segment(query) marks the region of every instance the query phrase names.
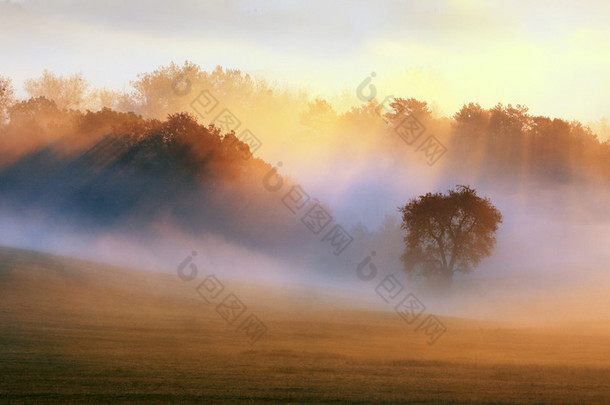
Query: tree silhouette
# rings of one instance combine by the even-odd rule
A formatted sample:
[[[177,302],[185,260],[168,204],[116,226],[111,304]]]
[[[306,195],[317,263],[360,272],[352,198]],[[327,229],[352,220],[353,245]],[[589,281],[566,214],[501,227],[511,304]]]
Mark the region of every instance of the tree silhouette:
[[[432,113],[426,101],[419,101],[413,98],[403,99],[405,98],[395,98],[392,103],[389,104],[392,110],[384,114],[384,116],[389,123],[398,122],[406,117],[411,115],[421,121],[426,121],[432,117]]]
[[[25,81],[24,86],[25,90],[32,98],[43,97],[49,100],[53,100],[60,109],[78,109],[83,106],[88,93],[89,85],[81,73],[74,74],[68,78],[56,75],[48,70],[45,69],[41,77],[37,79],[30,79]]]
[[[120,107],[119,103],[122,96],[118,91],[113,90],[105,88],[99,89],[93,89],[88,95],[86,101],[87,107],[93,111],[97,111],[106,108],[116,110]]]
[[[387,156],[402,164],[410,159],[404,159],[405,144],[395,129],[408,117],[417,118],[426,134],[412,146],[416,147],[430,136],[437,137],[449,149],[440,171],[479,184],[496,184],[502,180],[508,187],[534,185],[605,182],[610,178],[610,145],[607,121],[601,120],[590,128],[578,122],[531,115],[525,106],[500,104],[488,109],[474,103],[466,104],[451,117],[435,116],[426,102],[411,98],[388,96],[381,100],[372,99],[367,103],[342,112],[328,101],[311,99],[306,93],[280,89],[238,70],[217,67],[211,71],[205,71],[190,61],[179,65],[174,63],[140,75],[131,83],[133,90],[127,92],[90,88],[81,74],[62,76],[46,71],[40,77],[26,81],[24,86],[32,99],[16,98],[10,79],[0,76],[0,137],[4,138],[3,147],[16,151],[32,150],[71,131],[79,122],[79,112],[99,111],[104,107],[121,112],[132,112],[147,120],[145,125],[135,125],[128,133],[140,136],[172,114],[186,112],[194,113],[199,123],[206,125],[214,123],[221,112],[227,109],[241,121],[240,127],[222,128],[223,132],[235,131],[238,137],[246,128],[257,134],[273,134],[274,139],[292,141],[295,150],[327,149],[340,152],[342,156]],[[208,91],[217,102],[216,110],[203,114],[194,108],[192,103],[204,91]],[[103,126],[94,129],[93,123],[81,136],[91,140],[91,134],[106,132],[113,121],[104,119],[108,112],[94,118]],[[121,126],[135,124],[131,118],[124,123],[121,117]],[[247,145],[237,144],[244,153],[248,154]],[[316,137],[315,148],[311,147],[312,136]],[[303,123],[312,126],[304,129]]]
[[[402,213],[402,229],[406,231],[405,244],[405,251],[401,258],[408,273],[419,275],[445,285],[451,283],[455,272],[467,273],[477,266],[482,258],[489,256],[495,243],[495,234],[502,219],[502,215],[487,198],[482,198],[477,195],[476,191],[468,186],[459,185],[453,190],[449,190],[448,194],[430,193],[411,200],[398,210]]]
[[[188,111],[188,105],[195,96],[194,94],[185,98],[184,96],[189,93],[203,80],[205,73],[201,71],[199,66],[189,61],[185,61],[182,67],[173,62],[169,65],[160,67],[151,72],[143,73],[137,75],[137,80],[131,81],[131,85],[135,90],[133,97],[134,106],[137,110],[136,112],[141,113],[145,116],[155,118],[164,118],[169,114],[181,111]]]
[[[337,120],[338,115],[337,114],[330,103],[322,99],[316,99],[312,102],[308,103],[307,110],[301,114],[301,124],[314,129],[322,128],[323,129],[327,129],[333,125]]]
[[[11,80],[0,75],[0,124],[2,124],[5,119],[6,110],[14,103],[14,89],[12,86]]]

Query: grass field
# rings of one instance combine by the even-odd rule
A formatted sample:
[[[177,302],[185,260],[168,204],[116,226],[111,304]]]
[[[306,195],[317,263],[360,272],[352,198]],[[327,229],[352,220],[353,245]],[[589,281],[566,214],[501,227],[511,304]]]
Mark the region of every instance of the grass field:
[[[265,335],[253,345],[223,318],[195,292],[194,284],[181,281],[174,275],[129,270],[2,247],[0,257],[0,400],[5,403],[237,403],[447,403],[610,404],[610,331],[607,324],[570,324],[541,328],[519,328],[462,319],[442,318],[449,331],[433,345],[428,345],[424,336],[405,326],[395,314],[357,309],[344,299],[336,299],[327,291],[316,293],[293,286],[284,290],[235,284],[228,287],[269,327]]]

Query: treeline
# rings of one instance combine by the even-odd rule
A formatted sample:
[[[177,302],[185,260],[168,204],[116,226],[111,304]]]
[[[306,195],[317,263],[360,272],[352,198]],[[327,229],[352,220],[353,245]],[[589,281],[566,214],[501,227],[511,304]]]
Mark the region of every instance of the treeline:
[[[572,181],[584,181],[598,179],[610,180],[610,141],[601,142],[590,128],[576,121],[568,122],[564,120],[530,115],[527,108],[522,106],[504,106],[500,104],[490,109],[483,109],[477,104],[466,105],[453,117],[450,142],[455,151],[452,164],[454,168],[461,166],[464,172],[478,172],[488,180],[501,178],[558,183],[566,183]]]
[[[93,89],[80,74],[62,78],[46,71],[41,77],[26,81],[25,88],[31,98],[17,101],[9,79],[0,79],[0,111],[2,118],[1,136],[16,149],[28,150],[52,135],[43,127],[73,125],[74,120],[64,121],[50,118],[59,110],[65,116],[87,110],[98,111],[103,108],[128,113],[133,123],[139,119],[142,126],[156,125],[154,120],[165,120],[168,115],[183,112],[196,113],[192,105],[203,90],[212,96],[220,106],[213,115],[196,117],[199,123],[206,125],[214,123],[216,112],[227,107],[242,125],[235,128],[236,134],[246,127],[262,139],[273,139],[264,146],[268,148],[289,144],[298,160],[306,153],[310,159],[317,159],[321,155],[333,154],[349,163],[379,155],[390,157],[407,166],[426,162],[413,154],[406,153],[405,132],[400,137],[401,123],[414,116],[425,131],[424,136],[413,142],[413,147],[432,134],[447,150],[435,165],[448,174],[465,176],[481,181],[558,182],[606,180],[610,177],[610,141],[601,139],[588,127],[578,122],[531,115],[526,107],[499,104],[489,110],[471,102],[451,117],[437,117],[426,102],[408,98],[397,98],[382,106],[375,100],[338,112],[330,101],[318,99],[311,101],[305,93],[279,89],[237,70],[218,68],[208,73],[189,61],[180,66],[174,63],[140,75],[131,83],[132,91],[123,94],[105,89]],[[109,124],[100,119],[87,130],[93,134],[107,131]],[[593,127],[602,132],[608,131],[607,121],[601,120]],[[233,128],[215,124],[224,133]]]
[[[177,229],[198,235],[211,233],[253,248],[271,249],[277,246],[299,245],[309,241],[301,223],[282,205],[281,196],[267,189],[262,179],[272,171],[272,166],[253,156],[246,144],[237,139],[233,133],[223,134],[215,126],[204,126],[188,113],[170,114],[165,120],[147,119],[133,113],[123,113],[105,109],[96,112],[61,109],[52,101],[41,97],[15,103],[8,110],[9,120],[0,131],[0,208],[5,211],[39,216],[54,225],[83,229],[94,235],[98,232],[118,231],[138,237],[149,230],[151,234]],[[290,178],[283,176],[284,193],[295,183]]]
[[[337,162],[337,170],[355,165],[367,167],[381,166],[378,187],[403,187],[395,182],[408,170],[426,175],[431,170],[442,182],[478,184],[485,183],[516,185],[608,182],[610,178],[610,143],[600,141],[590,128],[578,122],[532,116],[524,106],[499,105],[488,110],[471,102],[451,117],[437,117],[426,102],[408,98],[395,98],[382,105],[375,100],[338,112],[329,100],[309,100],[305,94],[278,90],[239,71],[218,68],[208,74],[191,63],[180,66],[173,64],[139,76],[131,93],[120,95],[91,89],[79,75],[64,78],[47,73],[25,85],[31,97],[19,101],[9,79],[0,80],[0,209],[46,216],[53,226],[63,221],[91,232],[116,229],[138,235],[149,228],[151,235],[165,225],[201,235],[209,232],[244,245],[294,259],[299,252],[303,261],[320,260],[319,269],[329,268],[333,255],[330,249],[320,258],[320,241],[325,232],[315,237],[301,220],[302,213],[295,214],[285,205],[285,196],[298,182],[282,174],[282,188],[266,187],[263,179],[276,176],[272,165],[259,158],[238,136],[246,127],[261,139],[266,152],[280,145],[282,160],[300,160],[310,167],[322,161]],[[388,257],[399,257],[401,230],[389,217],[377,231],[345,224],[360,250],[387,244]],[[218,101],[217,111],[227,108],[243,125],[228,130],[211,115],[199,115],[192,105],[204,90]],[[418,144],[431,135],[447,150],[430,170],[426,156],[416,152]],[[305,210],[318,202],[313,194]],[[396,175],[384,184],[383,173]],[[332,210],[320,201],[321,206],[332,216]],[[358,183],[354,187],[369,187]]]

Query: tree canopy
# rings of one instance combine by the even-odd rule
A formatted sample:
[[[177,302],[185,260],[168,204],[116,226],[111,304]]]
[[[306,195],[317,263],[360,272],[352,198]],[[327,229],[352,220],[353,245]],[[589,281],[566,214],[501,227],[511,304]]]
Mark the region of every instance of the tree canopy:
[[[430,193],[420,196],[399,209],[402,214],[402,223],[401,228],[407,232],[405,239],[405,251],[401,258],[408,273],[420,275],[426,278],[446,284],[451,282],[455,273],[468,273],[480,263],[481,259],[490,255],[496,241],[495,234],[498,229],[498,224],[502,222],[502,215],[487,198],[480,198],[474,189],[467,186],[459,185],[453,190],[449,190],[448,194]]]
[[[312,99],[306,94],[286,90],[238,70],[219,67],[208,71],[189,61],[180,64],[172,63],[138,75],[131,83],[131,89],[120,91],[92,88],[80,73],[63,76],[45,70],[40,77],[25,81],[24,87],[31,100],[17,100],[9,78],[0,77],[0,126],[27,116],[40,122],[23,125],[45,127],[48,114],[40,115],[36,112],[44,103],[41,98],[54,102],[57,110],[98,111],[105,107],[120,112],[132,112],[146,118],[164,121],[170,113],[194,112],[192,103],[203,90],[209,91],[218,102],[217,109],[205,116],[197,115],[198,122],[205,125],[214,123],[220,112],[227,109],[241,121],[241,127],[234,129],[238,135],[247,128],[259,137],[270,136],[279,144],[284,141],[294,144],[294,150],[318,153],[325,148],[341,154],[344,159],[379,156],[389,156],[407,166],[423,155],[420,146],[432,135],[448,150],[436,167],[453,181],[475,184],[497,184],[499,179],[508,186],[531,183],[537,186],[553,183],[596,184],[610,180],[610,128],[603,119],[589,127],[580,122],[532,115],[524,105],[498,105],[486,109],[475,103],[466,104],[451,117],[442,117],[427,102],[408,97],[388,96],[381,101],[373,100],[361,105],[340,106],[323,99]],[[421,136],[413,136],[410,156],[401,137],[397,135],[397,128],[409,116],[418,121]],[[4,131],[17,134],[14,125]]]

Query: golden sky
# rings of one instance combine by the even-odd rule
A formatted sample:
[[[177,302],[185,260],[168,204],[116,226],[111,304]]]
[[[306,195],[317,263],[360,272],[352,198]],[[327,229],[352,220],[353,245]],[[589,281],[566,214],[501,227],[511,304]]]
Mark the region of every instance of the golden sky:
[[[207,70],[219,65],[243,70],[282,86],[306,89],[314,95],[328,97],[346,91],[354,105],[359,102],[355,95],[355,88],[374,71],[378,96],[393,95],[428,100],[442,115],[451,115],[465,102],[476,101],[489,108],[499,102],[528,105],[533,113],[589,122],[610,115],[610,3],[603,1],[369,1],[261,1],[139,0],[131,1],[0,0],[0,74],[12,77],[19,88],[25,78],[38,76],[45,67],[61,75],[81,71],[94,85],[129,90],[129,82],[139,73],[173,61],[191,60]]]

